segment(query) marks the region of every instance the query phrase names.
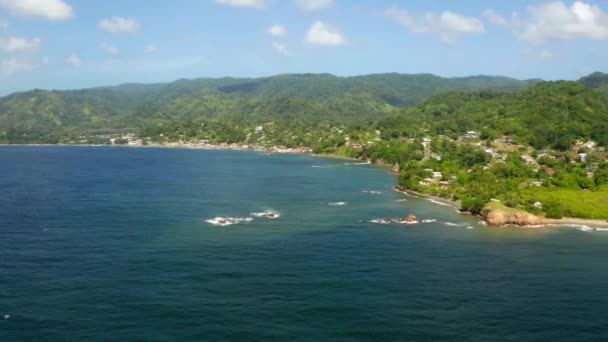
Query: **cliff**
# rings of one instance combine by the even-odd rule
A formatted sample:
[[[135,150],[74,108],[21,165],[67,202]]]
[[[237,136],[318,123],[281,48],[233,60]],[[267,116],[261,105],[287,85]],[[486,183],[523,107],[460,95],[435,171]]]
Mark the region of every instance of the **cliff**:
[[[524,226],[535,226],[546,225],[547,223],[546,219],[524,211],[507,207],[503,204],[491,202],[485,205],[481,212],[481,215],[488,224],[495,226],[511,225]]]

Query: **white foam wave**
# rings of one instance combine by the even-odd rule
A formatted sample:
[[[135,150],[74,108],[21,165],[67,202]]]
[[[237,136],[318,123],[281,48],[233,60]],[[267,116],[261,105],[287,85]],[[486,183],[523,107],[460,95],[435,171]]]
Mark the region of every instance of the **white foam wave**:
[[[254,219],[250,218],[240,218],[220,217],[216,217],[206,220],[207,223],[218,226],[228,226],[238,224],[242,222],[250,222]]]
[[[363,190],[362,193],[376,194],[380,194],[382,193],[381,191],[369,190]]]
[[[408,200],[406,199],[398,199],[394,201],[398,202],[404,202]]]
[[[567,224],[569,225],[564,225],[562,226],[572,227],[578,230],[588,232],[593,232],[593,231],[597,232],[608,231],[608,228],[602,227],[592,227],[585,225]]]
[[[392,223],[392,220],[386,219],[373,219],[368,222],[376,224],[382,224],[384,225]]]
[[[424,219],[420,221],[423,223],[433,223],[438,221],[435,219]]]
[[[341,201],[337,202],[331,202],[327,204],[330,206],[343,206],[347,205],[347,202],[344,202]]]
[[[448,226],[457,227],[461,227],[462,225],[463,224],[459,224],[451,222],[444,222],[443,224]]]
[[[256,212],[250,213],[250,216],[262,218],[272,219],[276,219],[280,217],[280,213],[276,211],[272,210],[265,210],[267,211],[260,212]]]
[[[433,199],[428,199],[428,201],[432,202],[432,203],[444,206],[450,206],[449,204],[441,202],[442,201],[438,201]]]

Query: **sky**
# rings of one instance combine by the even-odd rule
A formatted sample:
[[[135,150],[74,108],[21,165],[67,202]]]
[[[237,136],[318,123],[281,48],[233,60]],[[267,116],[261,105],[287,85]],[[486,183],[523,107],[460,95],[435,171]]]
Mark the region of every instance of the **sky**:
[[[431,73],[442,76],[501,75],[524,79],[575,79],[594,71],[608,71],[608,0],[555,1],[423,0],[229,0],[0,0],[0,95],[37,88],[48,89],[75,89],[135,82],[140,83],[167,82],[182,78],[215,77],[259,77],[287,73],[330,73],[343,76],[390,72],[407,73]]]

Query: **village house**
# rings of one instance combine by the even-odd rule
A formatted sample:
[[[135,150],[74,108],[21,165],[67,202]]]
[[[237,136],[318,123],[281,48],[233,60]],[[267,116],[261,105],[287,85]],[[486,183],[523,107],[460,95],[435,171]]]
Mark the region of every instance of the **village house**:
[[[498,138],[495,139],[495,142],[503,143],[507,143],[511,144],[514,143],[512,137],[507,135],[508,136],[502,136]]]

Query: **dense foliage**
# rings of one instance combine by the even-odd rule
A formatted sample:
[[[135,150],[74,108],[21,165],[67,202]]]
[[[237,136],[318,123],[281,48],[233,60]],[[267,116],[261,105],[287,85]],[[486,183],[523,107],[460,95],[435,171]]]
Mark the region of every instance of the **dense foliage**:
[[[394,137],[401,136],[443,135],[453,138],[460,136],[469,131],[479,132],[485,139],[508,135],[518,143],[532,146],[538,149],[551,148],[562,150],[569,148],[577,138],[592,139],[603,145],[608,145],[608,97],[574,82],[559,81],[539,83],[517,93],[501,93],[490,91],[484,91],[467,93],[459,92],[452,92],[436,96],[415,107],[404,110],[400,115],[389,118],[378,123],[378,127],[388,136]]]
[[[187,121],[200,119],[237,120],[253,122],[287,119],[294,119],[307,122],[339,120],[344,123],[368,119],[377,119],[393,112],[394,107],[415,104],[436,94],[451,90],[470,91],[489,88],[513,91],[523,88],[530,82],[501,77],[482,76],[462,78],[443,78],[427,74],[417,75],[385,74],[351,77],[339,77],[327,74],[301,74],[252,79],[236,78],[180,80],[165,84],[127,84],[119,86],[67,91],[54,91],[36,90],[13,94],[0,99],[0,128],[31,134],[35,131],[45,131],[63,135],[66,129],[79,128],[85,131],[96,129],[135,129],[169,120],[178,121]]]

